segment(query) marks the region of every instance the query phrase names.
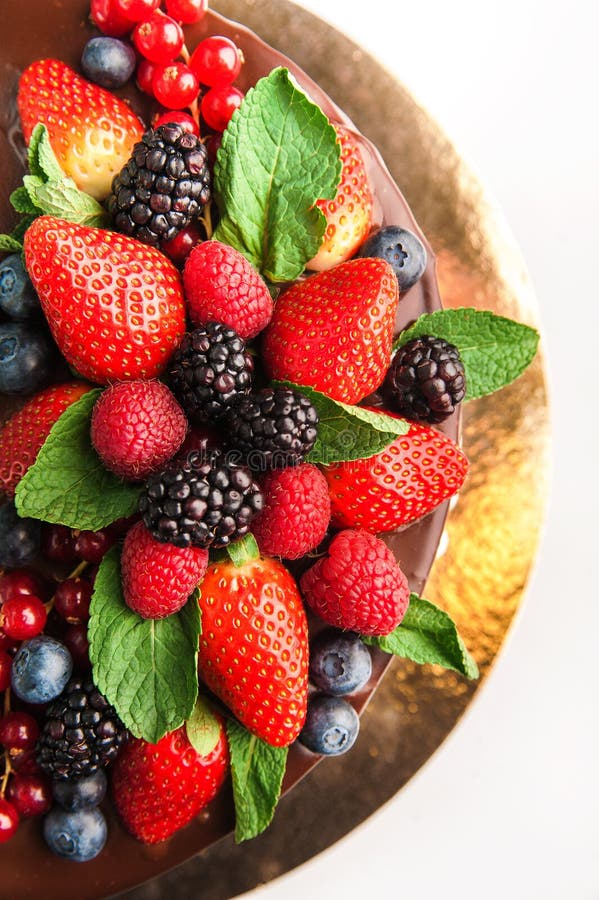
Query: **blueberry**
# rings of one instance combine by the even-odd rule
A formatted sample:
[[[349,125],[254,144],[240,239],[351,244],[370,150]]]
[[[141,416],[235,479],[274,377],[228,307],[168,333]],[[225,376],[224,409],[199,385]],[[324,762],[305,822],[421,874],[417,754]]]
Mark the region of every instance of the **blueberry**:
[[[123,86],[131,77],[136,67],[136,57],[133,48],[128,44],[115,38],[103,36],[91,38],[84,47],[81,60],[81,66],[84,73],[89,80],[107,89],[111,90]]]
[[[41,524],[39,520],[18,515],[14,502],[10,501],[0,507],[0,567],[15,568],[32,562],[38,555],[40,551],[41,535]]]
[[[341,698],[322,695],[316,695],[309,700],[306,722],[299,736],[300,742],[308,749],[315,753],[331,756],[341,754],[349,750],[353,745],[358,735],[359,729],[359,717],[349,702]]]
[[[20,320],[27,319],[41,311],[39,299],[35,291],[19,254],[12,254],[0,262],[0,310],[11,318]]]
[[[53,780],[52,788],[54,799],[62,808],[68,811],[75,811],[81,809],[92,808],[100,804],[105,797],[107,786],[107,779],[104,770],[100,768],[93,774],[85,777],[73,778],[66,780]]]
[[[96,808],[67,811],[55,806],[45,817],[43,825],[43,834],[48,847],[58,856],[78,862],[88,861],[96,857],[101,851],[106,843],[107,833],[107,827],[106,820],[102,812]]]
[[[58,696],[64,689],[72,673],[73,663],[71,655],[67,648],[57,640],[47,635],[40,635],[22,643],[13,660],[11,671],[11,686],[17,697],[27,703],[40,704],[48,702]]]
[[[385,226],[373,233],[360,248],[358,256],[363,257],[379,257],[386,260],[393,268],[398,279],[400,291],[405,291],[417,282],[421,277],[426,267],[427,261],[427,256],[425,248],[417,236],[410,231],[397,226]]]
[[[28,324],[18,322],[0,323],[0,392],[11,394],[25,394],[32,393],[48,383],[56,367],[56,347],[44,332]]]
[[[335,629],[325,629],[316,636],[312,642],[310,660],[310,678],[313,684],[325,693],[337,696],[348,694],[358,690],[366,684],[371,676],[372,662],[370,653],[357,634],[350,632],[341,632]]]

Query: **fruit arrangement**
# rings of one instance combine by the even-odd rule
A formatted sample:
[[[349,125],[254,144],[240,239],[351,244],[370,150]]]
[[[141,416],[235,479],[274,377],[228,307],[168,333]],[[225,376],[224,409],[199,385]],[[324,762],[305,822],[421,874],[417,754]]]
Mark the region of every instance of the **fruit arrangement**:
[[[525,325],[467,308],[424,313],[398,330],[400,306],[424,274],[429,256],[419,234],[379,217],[362,142],[348,124],[330,121],[283,67],[275,68],[244,93],[234,85],[245,63],[243,50],[223,35],[210,35],[188,50],[185,33],[207,13],[201,0],[121,0],[92,0],[90,14],[98,33],[84,47],[79,73],[57,59],[33,60],[20,77],[17,100],[29,171],[10,199],[20,219],[11,235],[0,235],[0,392],[22,400],[0,431],[0,689],[5,695],[0,740],[4,752],[0,791],[0,842],[13,836],[21,818],[41,815],[44,840],[54,854],[83,863],[99,854],[109,836],[103,809],[111,801],[128,831],[146,844],[163,841],[188,824],[231,779],[239,842],[261,833],[273,819],[290,750],[316,757],[347,752],[358,737],[360,720],[351,700],[370,683],[374,654],[392,654],[452,668],[467,678],[477,677],[476,665],[447,614],[416,593],[384,538],[443,509],[467,478],[468,461],[456,438],[460,404],[499,389],[520,375],[535,355],[538,335]],[[159,108],[144,124],[116,92],[131,79]]]

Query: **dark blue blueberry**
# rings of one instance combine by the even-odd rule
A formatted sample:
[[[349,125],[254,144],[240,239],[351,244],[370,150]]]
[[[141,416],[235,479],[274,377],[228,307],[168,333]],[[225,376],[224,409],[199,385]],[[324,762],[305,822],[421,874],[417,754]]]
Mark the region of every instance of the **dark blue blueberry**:
[[[341,632],[335,629],[325,629],[313,639],[311,646],[309,675],[313,684],[325,693],[337,696],[353,693],[363,687],[370,679],[372,668],[372,662],[370,653],[357,634],[350,632]]]
[[[14,502],[10,501],[0,507],[0,567],[12,568],[26,565],[34,560],[40,552],[41,534],[41,524],[39,520],[18,515]]]
[[[131,77],[135,69],[136,63],[135,53],[131,45],[112,37],[103,36],[91,38],[84,47],[81,60],[81,66],[84,73],[89,80],[107,89],[111,90],[123,86]]]
[[[349,750],[353,745],[358,735],[359,729],[359,717],[349,702],[341,698],[323,695],[316,695],[309,700],[306,721],[299,737],[300,742],[312,752],[330,756],[339,755]]]
[[[43,834],[48,847],[58,856],[78,862],[86,862],[96,857],[101,851],[105,845],[107,836],[107,824],[103,814],[98,808],[83,809],[75,811],[67,811],[55,806],[45,817],[43,825]]]
[[[386,260],[393,268],[398,279],[400,291],[405,291],[420,279],[426,267],[427,259],[426,250],[418,237],[408,230],[397,226],[385,226],[372,234],[360,248],[358,256],[363,257],[379,257]]]
[[[74,811],[87,808],[92,808],[100,804],[105,797],[107,786],[107,779],[104,770],[100,768],[93,774],[85,777],[73,778],[66,780],[54,780],[52,786],[54,799],[62,808],[68,811]]]
[[[8,316],[13,319],[23,320],[41,312],[40,302],[27,273],[19,254],[12,254],[0,262],[0,309]]]
[[[0,323],[0,393],[25,394],[32,393],[48,383],[56,368],[57,359],[56,348],[45,332],[28,324],[18,322]]]
[[[60,695],[70,678],[73,667],[72,657],[66,646],[48,635],[39,635],[23,643],[15,655],[11,669],[11,686],[17,697],[25,702],[36,704],[46,703]]]

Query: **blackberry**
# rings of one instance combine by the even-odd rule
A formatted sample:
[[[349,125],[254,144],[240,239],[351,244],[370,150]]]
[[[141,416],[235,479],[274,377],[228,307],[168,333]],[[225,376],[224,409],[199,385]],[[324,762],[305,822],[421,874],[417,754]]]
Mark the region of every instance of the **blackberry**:
[[[246,348],[245,342],[234,329],[218,322],[209,322],[190,333],[186,334],[171,359],[167,377],[172,391],[191,420],[197,424],[205,424],[217,421],[222,416],[231,400],[239,394],[245,394],[251,390],[254,367],[253,358]]]
[[[151,476],[140,499],[140,509],[145,524],[156,540],[171,543],[178,547],[223,548],[248,533],[251,521],[262,508],[263,497],[248,468],[226,460],[216,451],[210,457],[200,451],[191,451],[184,461],[173,462],[161,472]]]
[[[132,156],[113,180],[108,205],[116,230],[157,248],[171,240],[194,219],[200,215],[202,209],[211,199],[210,176],[207,159],[207,151],[200,139],[176,124],[168,124],[146,132],[133,149]]]
[[[424,335],[413,339],[400,347],[393,359],[382,386],[382,394],[388,407],[409,419],[433,424],[442,422],[452,413],[465,396],[466,388],[465,371],[457,348],[444,340],[430,335]]]
[[[299,464],[313,447],[317,436],[319,419],[317,411],[306,396],[296,391],[284,388],[264,388],[260,392],[238,398],[228,411],[226,417],[228,439],[230,447],[240,452],[245,462],[254,470],[263,471]]]
[[[52,778],[62,780],[89,776],[115,759],[126,732],[124,727],[113,708],[89,678],[85,679],[75,677],[69,681],[60,696],[50,703],[46,710],[45,721],[37,744],[36,759],[41,769]]]

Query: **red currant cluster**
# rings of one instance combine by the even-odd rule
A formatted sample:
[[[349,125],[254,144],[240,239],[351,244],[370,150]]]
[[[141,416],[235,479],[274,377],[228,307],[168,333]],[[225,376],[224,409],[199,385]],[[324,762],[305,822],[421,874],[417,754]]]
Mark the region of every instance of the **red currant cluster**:
[[[157,100],[165,110],[153,119],[154,128],[167,122],[177,122],[198,135],[200,117],[208,128],[219,134],[225,129],[234,111],[239,107],[244,95],[233,83],[238,77],[243,61],[243,54],[234,42],[223,36],[210,36],[201,41],[191,55],[186,47],[183,26],[199,22],[206,12],[208,0],[164,0],[165,12],[161,8],[161,0],[91,0],[91,15],[94,22],[104,34],[114,37],[122,37],[129,34],[131,41],[141,58],[137,66],[136,79],[140,89]]]
[[[90,669],[87,625],[94,580],[100,560],[127,526],[121,522],[101,531],[75,531],[60,525],[46,525],[42,537],[42,557],[39,570],[27,567],[10,569],[0,573],[0,691],[3,695],[3,711],[0,721],[0,745],[3,749],[0,766],[0,843],[9,840],[15,832],[20,819],[46,814],[52,805],[52,789],[50,781],[40,770],[35,759],[35,747],[40,731],[38,717],[43,710],[20,702],[17,709],[11,709],[11,670],[13,659],[21,643],[44,632],[58,638],[69,649],[75,669],[83,673]],[[69,574],[48,575],[51,570]]]

